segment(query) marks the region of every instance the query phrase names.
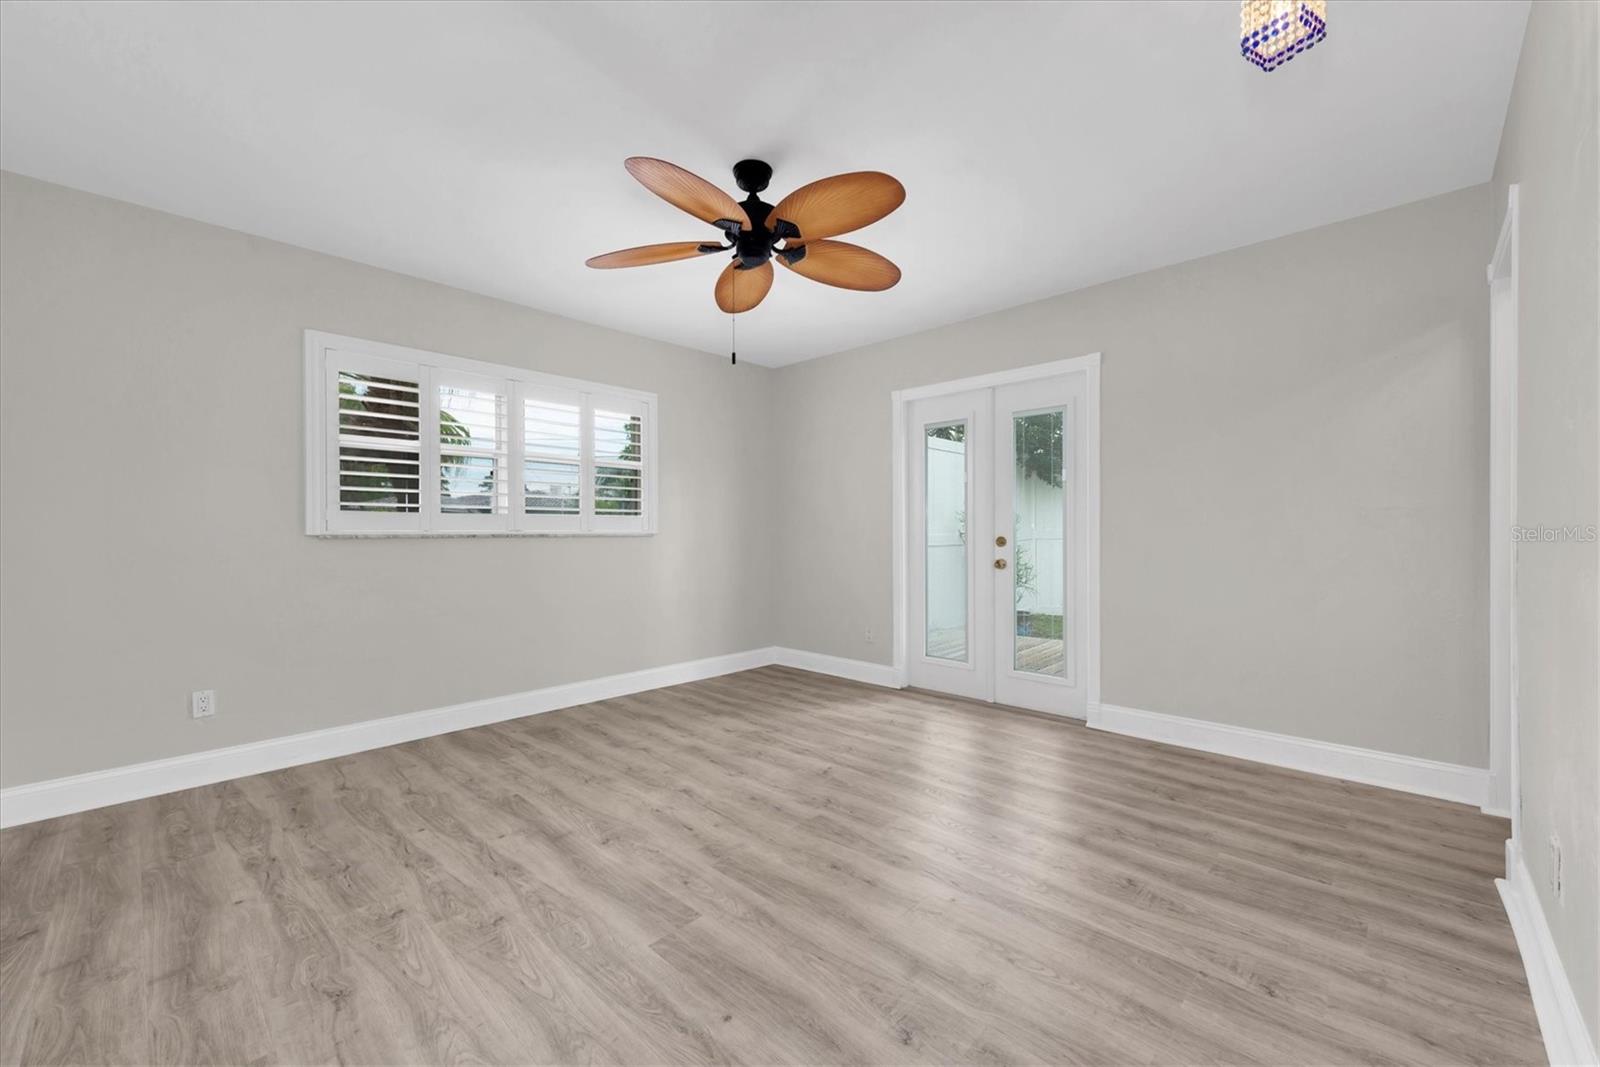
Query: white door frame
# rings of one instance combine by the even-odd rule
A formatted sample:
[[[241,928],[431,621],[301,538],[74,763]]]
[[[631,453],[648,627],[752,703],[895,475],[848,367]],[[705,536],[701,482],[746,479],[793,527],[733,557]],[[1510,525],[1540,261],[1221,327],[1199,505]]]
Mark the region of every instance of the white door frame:
[[[1513,835],[1507,845],[1508,866],[1516,860],[1520,826],[1518,767],[1517,630],[1515,587],[1516,545],[1512,534],[1517,521],[1518,345],[1518,247],[1519,185],[1511,184],[1508,189],[1506,209],[1493,257],[1486,270],[1490,294],[1490,473],[1489,674],[1490,694],[1489,781],[1483,811],[1511,818]]]
[[[906,419],[909,404],[924,398],[1031,381],[1076,372],[1085,373],[1084,447],[1085,457],[1084,502],[1086,509],[1086,637],[1085,688],[1087,721],[1091,726],[1098,721],[1100,709],[1101,616],[1100,611],[1100,352],[1081,356],[891,392],[893,544],[893,661],[895,684],[901,687],[908,685],[908,555],[906,549],[908,514]]]

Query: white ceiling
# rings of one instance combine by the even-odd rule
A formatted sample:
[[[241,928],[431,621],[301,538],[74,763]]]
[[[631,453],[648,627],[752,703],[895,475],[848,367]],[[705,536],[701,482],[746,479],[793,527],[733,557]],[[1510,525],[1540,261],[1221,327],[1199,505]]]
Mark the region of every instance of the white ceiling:
[[[733,191],[729,166],[746,155],[767,159],[777,170],[767,200],[829,173],[879,168],[903,180],[909,199],[893,216],[848,238],[890,256],[905,272],[899,287],[878,295],[827,288],[781,270],[767,302],[738,321],[741,360],[776,365],[834,352],[1478,183],[1490,177],[1528,7],[1515,2],[1329,2],[1329,40],[1268,76],[1239,58],[1235,0],[1188,3],[67,3],[0,4],[0,167],[708,352],[726,353],[730,326],[711,299],[722,257],[601,273],[583,267],[587,256],[629,245],[716,237],[714,231],[647,193],[621,167],[629,154],[665,157]]]

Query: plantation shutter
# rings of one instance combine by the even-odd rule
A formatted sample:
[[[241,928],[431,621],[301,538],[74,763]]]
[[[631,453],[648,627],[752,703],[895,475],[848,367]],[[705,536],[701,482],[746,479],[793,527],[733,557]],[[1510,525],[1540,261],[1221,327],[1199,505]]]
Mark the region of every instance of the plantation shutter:
[[[442,530],[504,530],[510,528],[511,502],[510,431],[511,382],[436,369],[433,376],[433,391],[437,405],[438,461],[438,528]]]
[[[595,530],[643,529],[649,487],[646,483],[647,407],[642,401],[633,398],[595,394],[591,396],[592,420],[591,424],[593,520]]]
[[[521,502],[521,527],[528,530],[579,531],[583,509],[583,398],[580,393],[521,385],[522,399],[523,464]]]
[[[419,365],[330,349],[327,364],[327,382],[335,417],[329,420],[327,528],[331,531],[421,530],[423,509],[422,452],[423,371]]]

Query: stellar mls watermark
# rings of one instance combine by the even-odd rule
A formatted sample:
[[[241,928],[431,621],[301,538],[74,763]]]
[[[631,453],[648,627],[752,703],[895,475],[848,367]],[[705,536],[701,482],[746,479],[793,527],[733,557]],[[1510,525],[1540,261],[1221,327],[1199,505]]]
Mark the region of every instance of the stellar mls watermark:
[[[1531,526],[1512,526],[1511,531],[1513,542],[1528,543],[1556,543],[1560,542],[1593,543],[1600,539],[1600,528],[1594,524],[1557,526],[1540,524]]]

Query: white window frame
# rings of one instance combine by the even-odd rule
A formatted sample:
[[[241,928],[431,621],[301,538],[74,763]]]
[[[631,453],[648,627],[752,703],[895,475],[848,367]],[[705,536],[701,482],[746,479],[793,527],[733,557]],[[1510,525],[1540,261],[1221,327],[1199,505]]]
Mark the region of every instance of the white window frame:
[[[656,394],[314,330],[305,330],[304,353],[305,522],[307,535],[319,537],[603,536],[639,536],[657,533],[659,409]],[[338,508],[338,439],[337,374],[342,370],[418,379],[420,400],[420,510],[416,513],[355,513]],[[451,384],[503,390],[507,400],[506,470],[509,480],[508,513],[484,515],[444,514],[440,512],[440,456],[438,387]],[[580,507],[577,515],[526,515],[524,480],[524,398],[541,397],[579,403]],[[596,514],[593,412],[597,405],[603,410],[638,411],[643,418],[642,515]]]

